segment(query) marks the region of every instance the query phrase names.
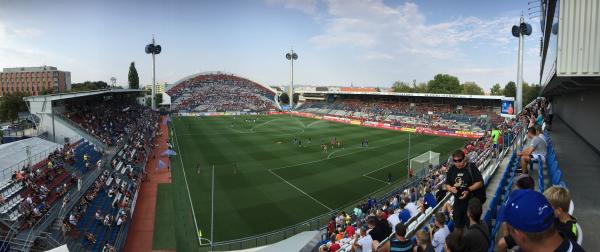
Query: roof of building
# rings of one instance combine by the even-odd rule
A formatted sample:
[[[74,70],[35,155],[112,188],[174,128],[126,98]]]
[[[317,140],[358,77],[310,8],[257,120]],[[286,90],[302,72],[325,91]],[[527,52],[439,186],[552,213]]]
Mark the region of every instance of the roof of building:
[[[369,95],[392,96],[422,97],[445,98],[473,99],[498,100],[514,100],[514,97],[497,96],[489,95],[474,95],[452,94],[445,94],[423,93],[411,93],[389,92],[357,92],[353,91],[349,92],[345,91],[303,91],[301,90],[296,93],[307,94],[341,94],[364,95]]]
[[[31,163],[32,165],[41,161],[48,157],[49,151],[53,151],[57,148],[61,147],[61,145],[36,137],[25,139],[0,145],[0,167],[3,167],[3,171],[0,175],[0,182],[10,178],[13,172],[22,168],[22,167],[27,161],[27,153],[26,149],[28,145],[30,148]],[[5,170],[9,168],[9,171]]]
[[[48,101],[68,99],[81,97],[98,95],[112,93],[119,93],[142,92],[146,92],[145,90],[137,89],[101,89],[103,90],[83,91],[77,92],[61,93],[55,94],[43,95],[24,97],[23,99],[30,102],[39,101]]]

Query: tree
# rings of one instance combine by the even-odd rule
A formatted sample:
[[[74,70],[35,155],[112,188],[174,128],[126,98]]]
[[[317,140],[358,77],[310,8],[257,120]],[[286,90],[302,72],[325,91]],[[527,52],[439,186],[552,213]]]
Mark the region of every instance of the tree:
[[[503,93],[503,91],[499,83],[497,83],[491,88],[490,93],[491,91],[491,95],[502,95]]]
[[[104,89],[108,88],[108,84],[106,82],[102,81],[86,81],[82,83],[75,83],[71,85],[71,91],[77,92],[80,91],[88,91],[93,90]]]
[[[484,93],[483,89],[478,85],[474,82],[466,82],[461,85],[462,89],[462,94],[475,95],[483,95]]]
[[[49,88],[47,89],[43,89],[40,93],[39,91],[39,95],[47,95],[54,94],[54,89]]]
[[[542,87],[541,85],[534,84],[530,85],[524,82],[523,85],[523,106],[527,105],[528,104],[535,99],[536,99],[541,91]]]
[[[422,82],[417,85],[413,84],[413,92],[416,93],[427,93],[428,91],[428,87],[427,83]]]
[[[511,81],[505,85],[503,92],[503,95],[507,97],[516,97],[516,86],[515,82]]]
[[[131,62],[129,69],[128,78],[129,88],[132,89],[139,89],[139,77],[137,71],[135,67],[135,63],[133,62]]]
[[[392,88],[394,92],[410,93],[413,92],[413,88],[407,83],[401,81],[397,81],[393,83]]]
[[[158,93],[156,94],[155,95],[155,101],[157,105],[159,105],[161,104],[163,100],[163,96],[162,93]],[[146,104],[149,108],[151,105],[151,90],[146,97]]]
[[[16,92],[11,94],[8,94],[0,98],[0,121],[9,121],[13,122],[14,120],[18,119],[18,112],[26,112],[28,109],[23,97],[29,96],[29,93],[25,92]]]
[[[431,93],[455,94],[460,94],[462,92],[459,80],[457,77],[446,74],[438,74],[434,76],[434,79],[429,81],[427,85],[428,85],[428,91]]]

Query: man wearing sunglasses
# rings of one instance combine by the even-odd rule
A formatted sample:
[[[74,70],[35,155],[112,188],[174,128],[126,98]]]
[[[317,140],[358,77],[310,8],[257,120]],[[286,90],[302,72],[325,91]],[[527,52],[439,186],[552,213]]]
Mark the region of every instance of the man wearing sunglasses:
[[[461,229],[465,227],[467,220],[467,211],[469,199],[473,196],[475,191],[482,192],[480,190],[483,186],[483,179],[481,174],[475,164],[467,161],[464,153],[462,150],[457,150],[452,154],[453,163],[450,167],[447,173],[445,185],[448,192],[452,193],[454,196],[453,213],[453,217],[455,225],[455,228]]]

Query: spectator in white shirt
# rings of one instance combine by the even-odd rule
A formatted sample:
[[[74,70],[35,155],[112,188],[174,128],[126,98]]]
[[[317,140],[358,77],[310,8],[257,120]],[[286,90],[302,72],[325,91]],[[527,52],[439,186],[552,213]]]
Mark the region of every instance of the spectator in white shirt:
[[[392,232],[395,232],[395,228],[396,224],[397,224],[401,222],[399,218],[399,212],[395,212],[395,213],[388,216],[387,220],[390,224],[392,228]]]
[[[435,223],[429,227],[429,231],[433,247],[434,247],[436,252],[441,252],[444,250],[444,246],[446,237],[450,234],[450,232],[448,228],[445,224],[446,219],[444,213],[438,212],[435,216]]]
[[[368,233],[367,235],[367,230],[363,227],[361,228],[360,229],[360,235],[356,235],[354,242],[352,246],[352,250],[350,251],[361,252],[371,252],[372,250],[372,245],[373,241],[370,235]]]
[[[409,197],[405,197],[405,200],[406,204],[405,209],[409,210],[411,217],[412,217],[416,216],[419,212],[418,206],[413,202],[411,202]]]

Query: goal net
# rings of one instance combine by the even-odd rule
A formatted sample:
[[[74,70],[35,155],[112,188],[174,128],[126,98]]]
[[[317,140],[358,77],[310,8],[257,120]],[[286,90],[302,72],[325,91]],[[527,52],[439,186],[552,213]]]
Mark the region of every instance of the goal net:
[[[417,174],[418,172],[427,168],[431,165],[434,167],[438,165],[439,165],[439,159],[440,153],[432,152],[433,151],[429,151],[411,159],[410,160],[410,167],[414,174]]]

